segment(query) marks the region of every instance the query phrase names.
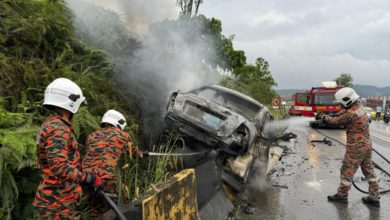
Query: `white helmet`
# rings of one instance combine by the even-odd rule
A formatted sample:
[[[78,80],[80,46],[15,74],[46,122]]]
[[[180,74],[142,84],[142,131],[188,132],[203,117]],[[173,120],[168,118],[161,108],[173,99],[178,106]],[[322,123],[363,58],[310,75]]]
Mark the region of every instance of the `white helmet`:
[[[106,123],[116,126],[114,127],[118,127],[118,126],[123,130],[127,124],[126,121],[125,117],[119,112],[115,110],[109,110],[103,115],[101,123]]]
[[[355,91],[355,90],[349,87],[346,87],[339,90],[335,93],[335,97],[336,101],[340,102],[344,107],[348,107],[352,105],[359,97],[359,96]]]
[[[77,84],[70,80],[65,78],[58,78],[52,82],[48,85],[45,91],[44,97],[44,101],[43,105],[49,105],[58,107],[69,111],[72,113],[76,113],[82,102],[86,102],[85,97],[84,97],[80,88]]]

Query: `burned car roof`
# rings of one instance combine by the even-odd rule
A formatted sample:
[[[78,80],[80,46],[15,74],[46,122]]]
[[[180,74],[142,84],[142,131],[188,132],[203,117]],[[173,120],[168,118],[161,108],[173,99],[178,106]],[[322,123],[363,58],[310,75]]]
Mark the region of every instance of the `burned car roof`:
[[[259,133],[257,125],[261,125],[260,121],[264,121],[265,112],[268,112],[267,108],[251,98],[245,95],[230,89],[221,86],[213,85],[208,85],[185,92],[174,92],[171,97],[167,107],[167,112],[165,116],[166,127],[170,130],[174,130],[182,135],[186,136],[201,142],[205,142],[209,146],[216,146],[221,144],[225,146],[229,146],[238,141],[241,146],[247,145],[249,140],[251,143]]]
[[[203,87],[197,88],[199,89],[210,88],[222,91],[228,93],[229,93],[236,96],[241,98],[256,105],[260,108],[264,107],[263,106],[263,105],[259,103],[259,102],[252,98],[244,94],[234,90],[221,86],[213,84],[212,85],[208,85]]]
[[[192,93],[197,95],[210,101],[216,103],[237,113],[243,116],[252,121],[253,121],[257,114],[263,107],[260,103],[250,97],[243,94],[234,90],[229,89],[222,86],[216,85],[208,85],[190,91],[187,93]]]

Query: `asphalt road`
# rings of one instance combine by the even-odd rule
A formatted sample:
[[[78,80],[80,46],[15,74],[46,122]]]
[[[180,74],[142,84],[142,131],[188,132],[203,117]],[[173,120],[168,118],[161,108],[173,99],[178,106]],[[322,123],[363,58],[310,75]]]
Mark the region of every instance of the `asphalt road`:
[[[353,188],[350,192],[348,205],[327,202],[327,195],[335,194],[339,181],[339,171],[344,153],[344,146],[334,141],[332,146],[319,143],[314,145],[309,142],[314,139],[321,139],[325,137],[309,127],[307,121],[298,122],[302,119],[296,119],[294,126],[290,126],[292,131],[296,132],[299,136],[295,143],[288,143],[290,150],[281,160],[270,176],[266,177],[259,174],[254,175],[247,190],[242,196],[241,209],[238,219],[356,219],[390,219],[390,193],[381,196],[381,208],[368,207],[361,202],[361,197],[366,195]],[[390,126],[382,122],[373,121],[370,126],[374,148],[390,160]],[[345,131],[337,129],[321,129],[320,131],[340,141],[345,143]],[[390,177],[375,169],[380,181],[380,187],[390,189]],[[374,153],[373,160],[384,166],[390,173],[390,165],[388,165]],[[360,181],[358,185],[367,191],[367,185],[365,181]],[[359,182],[362,175],[360,169],[354,178]]]

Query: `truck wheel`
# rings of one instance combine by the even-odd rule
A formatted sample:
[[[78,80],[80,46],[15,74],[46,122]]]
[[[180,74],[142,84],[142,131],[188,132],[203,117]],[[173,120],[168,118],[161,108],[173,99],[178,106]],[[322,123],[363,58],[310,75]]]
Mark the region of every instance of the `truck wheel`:
[[[310,123],[310,127],[313,128],[318,128],[318,122],[317,121],[313,121],[311,122]]]

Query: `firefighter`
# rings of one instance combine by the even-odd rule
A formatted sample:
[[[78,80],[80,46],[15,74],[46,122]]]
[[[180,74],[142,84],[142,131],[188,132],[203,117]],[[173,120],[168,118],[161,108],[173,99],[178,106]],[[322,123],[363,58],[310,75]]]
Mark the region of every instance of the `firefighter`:
[[[380,120],[381,112],[382,112],[382,108],[379,104],[376,108],[376,120]]]
[[[376,207],[380,207],[378,184],[374,171],[372,163],[372,144],[369,129],[369,124],[365,110],[360,104],[358,100],[359,96],[352,88],[346,87],[337,91],[335,95],[336,100],[342,104],[345,109],[341,114],[334,116],[321,115],[321,119],[332,125],[342,125],[346,126],[347,142],[346,150],[340,171],[341,175],[341,180],[336,194],[327,197],[329,201],[344,203],[348,203],[348,193],[351,188],[353,178],[356,171],[360,167],[368,182],[369,186],[369,196],[363,197],[362,200],[365,204],[371,205]]]
[[[79,146],[73,132],[71,121],[73,114],[76,113],[79,107],[85,100],[85,99],[79,86],[70,80],[63,78],[58,78],[48,85],[45,91],[43,105],[51,114],[49,118],[42,124],[40,130],[37,135],[37,151],[38,167],[42,174],[42,179],[38,187],[33,204],[36,208],[37,214],[40,218],[51,219],[74,219],[75,211],[75,205],[79,199],[81,190],[80,183],[86,183],[98,187],[102,184],[101,179],[92,173],[86,173],[82,174],[80,167]]]
[[[132,147],[132,141],[128,133],[124,131],[126,124],[126,119],[120,112],[113,110],[108,110],[103,116],[101,122],[101,127],[96,131],[89,135],[87,139],[87,150],[82,162],[82,170],[85,172],[92,172],[97,174],[102,179],[105,184],[104,189],[105,193],[116,194],[117,192],[117,172],[119,161],[122,155],[132,152],[133,157],[142,158],[144,153],[136,148]],[[85,189],[91,209],[91,215],[96,216],[108,210],[103,201],[98,197],[91,190]]]

